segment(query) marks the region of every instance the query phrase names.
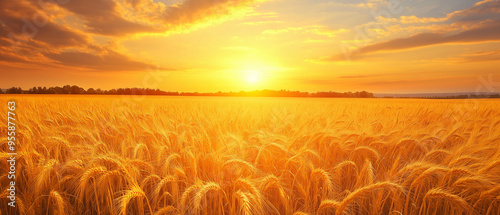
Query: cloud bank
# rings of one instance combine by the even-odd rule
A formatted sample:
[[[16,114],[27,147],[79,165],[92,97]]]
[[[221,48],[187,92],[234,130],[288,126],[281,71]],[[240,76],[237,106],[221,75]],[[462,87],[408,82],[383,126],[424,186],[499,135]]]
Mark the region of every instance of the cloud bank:
[[[486,0],[476,4],[470,8],[464,10],[453,12],[442,18],[407,16],[403,16],[398,19],[394,18],[385,20],[396,24],[393,28],[400,28],[404,24],[410,24],[410,26],[404,29],[419,28],[419,25],[411,26],[411,24],[423,24],[433,23],[439,25],[434,25],[426,31],[407,36],[369,44],[335,55],[322,58],[321,60],[333,62],[338,61],[367,59],[372,54],[384,52],[395,52],[405,50],[437,45],[458,43],[462,44],[467,43],[479,43],[496,41],[500,41],[500,0]]]
[[[13,66],[22,66],[22,63],[52,66],[74,67],[105,71],[140,71],[151,64],[132,59],[120,49],[115,42],[125,37],[144,34],[156,34],[181,30],[186,31],[198,25],[219,20],[229,19],[233,13],[243,10],[251,10],[259,0],[217,0],[213,1],[201,0],[187,0],[179,4],[168,5],[150,0],[19,0],[15,1],[0,1],[0,63],[5,65],[9,63],[19,63]]]

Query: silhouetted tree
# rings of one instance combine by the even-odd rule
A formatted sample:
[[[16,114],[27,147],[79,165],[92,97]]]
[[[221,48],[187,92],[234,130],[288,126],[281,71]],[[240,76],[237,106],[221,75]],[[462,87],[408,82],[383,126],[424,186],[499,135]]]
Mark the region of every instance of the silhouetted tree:
[[[46,91],[48,95],[49,94],[58,94],[58,91],[55,89],[57,88],[51,87]]]
[[[62,94],[69,94],[71,91],[71,86],[70,85],[66,85],[62,87]]]
[[[367,91],[363,91],[359,93],[359,97],[362,98],[371,98],[375,97],[373,95],[373,93],[365,92]]]
[[[85,93],[85,90],[82,88],[75,85],[74,85],[72,86],[71,86],[70,90],[70,94],[81,94]]]
[[[37,90],[37,89],[38,88],[34,87],[27,90],[29,91],[26,93],[30,94],[34,94],[38,93]]]
[[[96,90],[92,89],[94,88],[90,88],[85,92],[88,94],[96,94],[97,93]]]
[[[47,87],[33,87],[24,93],[37,94],[99,94],[122,95],[150,95],[191,96],[227,96],[250,97],[316,97],[339,98],[372,98],[374,97],[373,93],[364,91],[352,93],[353,92],[320,92],[312,93],[296,91],[283,90],[259,90],[251,91],[229,92],[206,93],[190,92],[166,92],[158,89],[142,88],[124,88],[105,90],[90,88],[87,90],[75,85],[72,86],[68,85],[61,87],[51,87],[47,89]],[[15,93],[23,93],[21,88],[12,87],[7,90],[6,93],[14,94]],[[461,97],[453,97],[456,98],[463,98]]]
[[[7,88],[6,94],[23,94],[23,91],[21,87],[12,87],[8,89]]]

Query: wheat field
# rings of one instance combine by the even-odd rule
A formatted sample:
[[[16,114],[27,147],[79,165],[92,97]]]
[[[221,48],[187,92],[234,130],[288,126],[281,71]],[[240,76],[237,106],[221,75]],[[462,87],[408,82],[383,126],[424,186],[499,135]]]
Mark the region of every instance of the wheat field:
[[[0,202],[1,214],[254,214],[404,214],[500,214],[500,100],[341,99],[180,97],[159,97],[79,96],[46,96],[24,95],[14,97],[2,95],[0,99],[4,112],[0,115],[2,140],[0,166],[1,197]],[[7,206],[7,139],[4,135],[7,131],[7,103],[13,97],[17,103],[17,142],[16,209]]]

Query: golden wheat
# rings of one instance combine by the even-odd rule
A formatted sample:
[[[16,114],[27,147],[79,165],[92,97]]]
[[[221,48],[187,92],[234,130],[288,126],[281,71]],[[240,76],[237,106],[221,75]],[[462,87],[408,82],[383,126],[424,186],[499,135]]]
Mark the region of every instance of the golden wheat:
[[[17,121],[16,208],[8,207],[8,163],[7,144],[0,145],[0,214],[201,214],[297,214],[500,214],[500,100],[477,100],[477,106],[471,107],[461,100],[361,99],[235,98],[148,97],[140,102],[116,96],[72,96],[0,95],[2,105],[12,97],[19,103],[16,113]],[[0,123],[0,132],[7,132],[6,123]],[[0,114],[0,121],[6,122],[6,114]],[[2,143],[8,142],[2,137]]]

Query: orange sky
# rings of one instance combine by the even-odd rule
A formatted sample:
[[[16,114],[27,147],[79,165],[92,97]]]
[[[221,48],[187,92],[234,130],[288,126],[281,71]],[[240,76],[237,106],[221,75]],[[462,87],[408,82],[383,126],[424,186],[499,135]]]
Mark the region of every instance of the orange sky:
[[[352,91],[365,90],[378,93],[394,93],[499,91],[500,75],[500,0],[439,0],[435,1],[413,0],[197,0],[18,0],[0,2],[0,88],[19,86],[25,89],[35,86],[61,86],[66,84],[105,89],[125,87],[159,88],[166,91],[191,91],[206,92],[269,89],[284,89],[306,91]]]

